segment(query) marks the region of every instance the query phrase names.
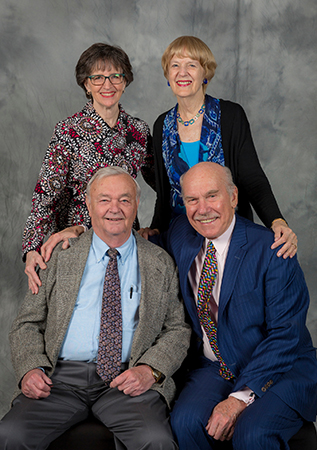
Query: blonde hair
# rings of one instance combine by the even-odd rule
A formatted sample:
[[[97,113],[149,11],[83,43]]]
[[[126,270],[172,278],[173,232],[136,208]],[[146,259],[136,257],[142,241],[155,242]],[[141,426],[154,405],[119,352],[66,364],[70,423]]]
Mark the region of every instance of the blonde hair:
[[[199,38],[192,36],[181,36],[174,40],[166,49],[162,57],[161,62],[165,78],[168,78],[169,66],[171,60],[174,56],[181,57],[187,56],[194,60],[198,60],[205,72],[205,77],[208,82],[213,78],[217,65],[213,54],[207,45]],[[207,84],[203,85],[204,93],[207,87]]]

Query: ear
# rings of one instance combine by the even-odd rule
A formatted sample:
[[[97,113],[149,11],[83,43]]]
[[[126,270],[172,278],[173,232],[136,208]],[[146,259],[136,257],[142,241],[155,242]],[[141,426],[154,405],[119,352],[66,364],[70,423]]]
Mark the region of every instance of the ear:
[[[85,201],[89,214],[90,218],[91,216],[91,207],[88,196],[87,197],[87,193],[85,197]]]
[[[231,205],[233,209],[235,209],[238,203],[238,190],[236,186],[235,185],[231,196]]]

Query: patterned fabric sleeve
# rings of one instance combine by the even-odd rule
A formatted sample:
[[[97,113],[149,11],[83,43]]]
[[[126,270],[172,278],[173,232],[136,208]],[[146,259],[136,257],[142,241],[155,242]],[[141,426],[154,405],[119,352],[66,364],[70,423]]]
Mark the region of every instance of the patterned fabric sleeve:
[[[32,250],[39,251],[44,239],[47,234],[59,231],[58,223],[61,222],[62,217],[65,217],[69,201],[70,193],[67,189],[67,179],[71,156],[71,150],[67,141],[67,135],[64,136],[66,140],[62,141],[61,124],[57,124],[43,161],[38,180],[35,187],[32,200],[32,208],[31,213],[27,220],[24,230],[22,247],[23,255]],[[83,220],[78,220],[77,224],[83,223]]]

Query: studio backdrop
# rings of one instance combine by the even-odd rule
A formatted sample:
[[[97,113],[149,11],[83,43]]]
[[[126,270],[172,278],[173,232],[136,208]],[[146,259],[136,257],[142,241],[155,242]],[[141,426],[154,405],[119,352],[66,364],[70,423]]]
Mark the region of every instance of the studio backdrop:
[[[93,43],[100,42],[119,45],[127,52],[133,66],[135,79],[123,95],[122,104],[127,112],[148,122],[151,128],[157,116],[175,104],[175,99],[167,85],[160,64],[162,53],[170,42],[180,35],[193,35],[202,39],[212,50],[218,64],[215,76],[206,91],[213,96],[241,103],[248,116],[260,161],[270,181],[281,210],[299,239],[298,256],[308,284],[311,296],[308,325],[316,345],[317,341],[317,219],[317,119],[316,107],[317,65],[317,5],[315,0],[28,0],[1,0],[0,7],[0,240],[0,417],[8,410],[14,385],[14,375],[10,359],[8,336],[9,329],[27,290],[27,282],[21,257],[21,238],[24,225],[30,211],[32,194],[46,149],[56,123],[80,110],[86,101],[83,91],[75,84],[74,69],[80,54]],[[142,195],[139,215],[142,227],[150,224],[156,194],[141,180]]]

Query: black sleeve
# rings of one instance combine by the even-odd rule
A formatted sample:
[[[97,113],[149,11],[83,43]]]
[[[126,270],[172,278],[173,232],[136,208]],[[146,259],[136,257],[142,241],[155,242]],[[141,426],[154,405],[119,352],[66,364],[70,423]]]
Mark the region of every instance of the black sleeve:
[[[158,228],[162,232],[167,230],[171,219],[170,198],[170,185],[163,159],[162,152],[162,141],[163,125],[166,114],[166,112],[158,117],[154,124],[153,131],[153,148],[154,156],[155,178],[155,182],[157,197],[152,222],[150,228]]]
[[[240,105],[227,101],[221,100],[221,124],[222,138],[225,160],[225,164],[231,169],[235,183],[239,189],[238,206],[238,211],[239,215],[252,219],[250,203],[265,226],[270,227],[274,219],[283,218],[282,214],[278,206],[269,182],[260,164],[254,145],[248,120],[244,111]]]

